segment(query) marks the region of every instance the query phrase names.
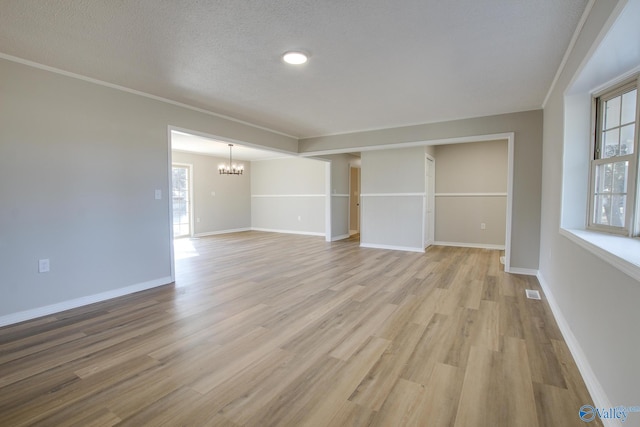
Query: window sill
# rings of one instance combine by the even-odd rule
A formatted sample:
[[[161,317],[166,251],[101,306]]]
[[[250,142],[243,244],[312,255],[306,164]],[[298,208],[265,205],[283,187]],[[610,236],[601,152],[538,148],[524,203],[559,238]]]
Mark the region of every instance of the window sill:
[[[561,228],[560,233],[567,238],[636,280],[640,281],[640,239],[633,238],[586,230]]]

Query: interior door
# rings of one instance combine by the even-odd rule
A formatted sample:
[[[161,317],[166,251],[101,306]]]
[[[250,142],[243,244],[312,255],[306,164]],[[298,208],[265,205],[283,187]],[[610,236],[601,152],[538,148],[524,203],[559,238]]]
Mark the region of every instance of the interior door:
[[[360,232],[360,168],[350,167],[350,206],[349,213],[350,211],[349,226],[350,234],[356,234]]]

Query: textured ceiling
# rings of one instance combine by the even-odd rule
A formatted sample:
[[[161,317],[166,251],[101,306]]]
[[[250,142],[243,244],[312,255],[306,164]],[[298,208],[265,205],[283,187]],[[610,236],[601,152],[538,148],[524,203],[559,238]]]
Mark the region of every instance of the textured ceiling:
[[[140,0],[136,1],[58,0],[0,0],[0,49],[2,53],[152,94],[260,125],[298,137],[315,136],[479,116],[540,108],[588,0],[346,0],[283,0],[261,1],[216,0]],[[308,63],[298,68],[283,64],[279,55],[292,48],[302,48],[312,54]]]

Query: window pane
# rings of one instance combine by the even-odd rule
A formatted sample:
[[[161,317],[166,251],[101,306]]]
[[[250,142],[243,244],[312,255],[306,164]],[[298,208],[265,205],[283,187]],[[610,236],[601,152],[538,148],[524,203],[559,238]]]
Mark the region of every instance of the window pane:
[[[613,168],[613,186],[612,191],[615,193],[626,193],[627,191],[628,162],[618,162],[614,163]]]
[[[625,161],[597,165],[595,170],[596,176],[596,185],[593,208],[593,223],[600,225],[604,225],[616,227],[626,227],[626,208],[629,167],[629,162]]]
[[[596,166],[596,183],[595,194],[599,194],[607,192],[610,192],[610,185],[607,185],[607,176],[611,174],[607,172],[607,168],[611,164],[601,164]]]
[[[636,115],[636,107],[637,89],[633,90],[622,95],[622,124],[630,123],[635,121]]]
[[[621,127],[620,150],[620,155],[625,155],[634,153],[634,139],[635,123],[634,123]]]
[[[626,198],[626,196],[622,195],[611,195],[611,225],[617,227],[625,227]]]
[[[605,164],[601,164],[596,166],[596,194],[605,193],[609,193],[612,191],[613,181],[613,163],[607,163]]]
[[[600,225],[609,225],[610,207],[610,203],[611,195],[596,195],[594,202],[594,214],[593,223]]]
[[[596,195],[594,202],[594,216],[593,220],[595,224],[619,227],[626,227],[625,219],[626,211],[626,195]]]
[[[605,102],[605,113],[604,130],[612,128],[620,125],[620,112],[621,96],[618,96]]]
[[[604,132],[603,137],[603,147],[602,158],[606,158],[613,157],[619,155],[619,140],[620,130],[621,129],[617,128],[612,130]]]

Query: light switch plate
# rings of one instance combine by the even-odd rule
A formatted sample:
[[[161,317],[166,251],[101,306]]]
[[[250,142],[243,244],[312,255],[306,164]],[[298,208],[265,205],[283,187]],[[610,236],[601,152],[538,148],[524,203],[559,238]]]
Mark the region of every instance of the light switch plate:
[[[39,273],[43,273],[51,271],[50,270],[50,260],[48,259],[40,259],[38,262],[38,269]]]

